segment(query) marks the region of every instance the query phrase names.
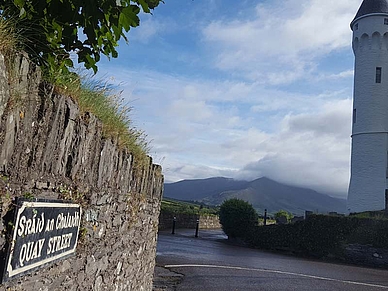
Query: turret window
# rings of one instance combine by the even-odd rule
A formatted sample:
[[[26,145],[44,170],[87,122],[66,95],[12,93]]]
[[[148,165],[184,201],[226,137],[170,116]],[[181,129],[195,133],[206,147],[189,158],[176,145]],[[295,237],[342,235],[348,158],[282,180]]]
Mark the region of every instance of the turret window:
[[[387,25],[388,25],[388,18],[384,18],[384,24]]]
[[[355,114],[357,113],[355,108],[353,111],[353,124],[357,123],[356,122],[357,115]]]
[[[376,83],[381,83],[382,73],[382,68],[380,67],[376,67]]]
[[[354,26],[354,30],[358,30],[359,26],[359,24],[357,22]]]

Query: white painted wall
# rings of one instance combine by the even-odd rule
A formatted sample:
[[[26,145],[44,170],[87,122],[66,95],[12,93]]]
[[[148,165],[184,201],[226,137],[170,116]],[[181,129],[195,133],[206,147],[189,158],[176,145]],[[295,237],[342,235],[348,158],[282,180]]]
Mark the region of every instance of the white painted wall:
[[[359,19],[354,24],[359,26],[357,31],[353,25],[353,47],[355,58],[354,97],[353,107],[356,111],[356,121],[353,125],[352,136],[351,175],[348,196],[348,212],[357,212],[373,210],[381,210],[385,208],[385,190],[387,186],[387,162],[388,140],[388,25],[384,25],[384,18],[388,18],[388,15],[370,15]],[[382,83],[376,83],[376,67],[382,67]]]

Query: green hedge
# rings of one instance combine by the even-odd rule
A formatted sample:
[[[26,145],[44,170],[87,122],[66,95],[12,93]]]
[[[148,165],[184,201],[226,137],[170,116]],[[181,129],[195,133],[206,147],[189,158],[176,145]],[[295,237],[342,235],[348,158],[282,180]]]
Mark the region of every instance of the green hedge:
[[[257,213],[251,204],[243,200],[234,198],[224,201],[220,207],[220,212],[219,217],[220,223],[224,232],[229,238],[236,239],[245,239],[246,235],[251,233],[254,228],[258,225],[258,215]]]
[[[311,215],[304,221],[296,222],[295,224],[262,226],[256,227],[254,231],[247,235],[246,241],[255,247],[266,249],[289,250],[298,253],[320,257],[326,256],[329,254],[339,254],[342,252],[344,245],[353,243],[368,244],[374,247],[383,248],[388,248],[388,220],[382,219],[365,218],[317,215]]]

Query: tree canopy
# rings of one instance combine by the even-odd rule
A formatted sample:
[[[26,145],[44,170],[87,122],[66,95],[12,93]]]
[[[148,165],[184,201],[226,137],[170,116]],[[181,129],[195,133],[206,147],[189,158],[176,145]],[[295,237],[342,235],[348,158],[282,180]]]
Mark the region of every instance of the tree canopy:
[[[258,222],[258,215],[255,210],[251,204],[245,201],[238,199],[235,198],[224,201],[220,208],[220,213],[219,215],[222,228],[226,235],[230,238],[245,238],[249,233],[252,229],[252,227],[256,226]]]
[[[284,210],[279,210],[274,216],[276,220],[281,219],[281,217],[285,217],[283,218],[288,222],[290,222],[293,217],[294,216],[290,213]]]
[[[3,19],[15,19],[18,32],[21,36],[24,48],[36,63],[50,67],[60,67],[64,68],[73,67],[73,63],[69,56],[69,52],[75,52],[78,58],[78,63],[83,63],[87,69],[92,68],[97,73],[97,63],[100,59],[101,54],[115,58],[119,55],[116,48],[120,39],[127,40],[125,33],[129,31],[131,27],[136,27],[140,25],[139,12],[151,13],[151,10],[158,6],[164,0],[5,0],[0,2],[0,8]]]

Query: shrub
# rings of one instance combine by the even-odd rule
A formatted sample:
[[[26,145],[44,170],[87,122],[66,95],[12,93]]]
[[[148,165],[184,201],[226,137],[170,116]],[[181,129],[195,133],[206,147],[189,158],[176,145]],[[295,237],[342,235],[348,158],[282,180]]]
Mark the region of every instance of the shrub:
[[[388,225],[387,220],[383,219],[369,218],[361,218],[353,216],[347,217],[319,215],[311,215],[304,221],[296,222],[295,224],[262,226],[254,228],[251,232],[247,240],[254,247],[266,249],[287,250],[302,254],[318,257],[324,257],[330,254],[340,256],[344,248],[347,244],[361,244],[368,245],[379,248],[388,248]]]
[[[276,220],[278,220],[282,218],[283,216],[286,220],[288,224],[289,223],[293,217],[294,216],[290,213],[284,210],[279,210],[274,216]]]
[[[220,208],[220,221],[222,228],[226,235],[230,238],[247,238],[249,234],[258,223],[258,215],[251,204],[245,201],[238,199],[231,199],[225,201]]]

